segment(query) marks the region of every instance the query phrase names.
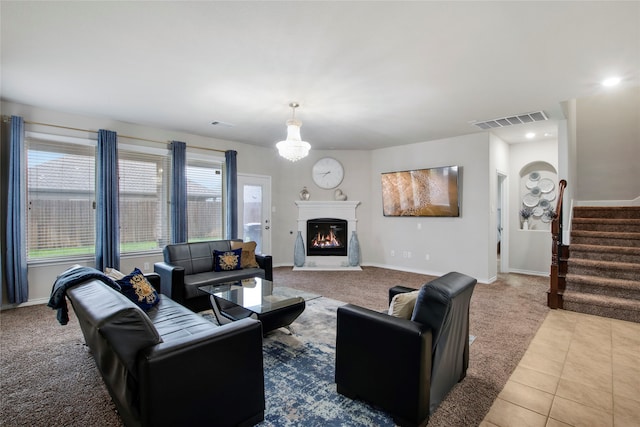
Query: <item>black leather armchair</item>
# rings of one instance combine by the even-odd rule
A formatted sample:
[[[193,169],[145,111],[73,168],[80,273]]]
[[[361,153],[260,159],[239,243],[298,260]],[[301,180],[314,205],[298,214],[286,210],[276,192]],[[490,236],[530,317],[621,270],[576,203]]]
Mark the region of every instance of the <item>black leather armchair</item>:
[[[455,384],[465,378],[469,360],[469,306],[476,279],[457,272],[452,272],[421,286],[411,320],[396,317],[349,304],[339,308],[337,314],[337,325],[335,378],[338,392],[350,398],[358,398],[380,407],[392,415],[396,423],[402,426],[421,426],[426,424],[431,414]],[[395,287],[390,290],[390,298],[396,293],[414,290],[406,287]]]

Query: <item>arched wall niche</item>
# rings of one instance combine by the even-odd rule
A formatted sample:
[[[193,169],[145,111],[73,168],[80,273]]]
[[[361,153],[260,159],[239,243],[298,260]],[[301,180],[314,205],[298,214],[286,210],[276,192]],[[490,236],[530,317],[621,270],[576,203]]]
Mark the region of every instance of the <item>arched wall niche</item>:
[[[550,223],[553,216],[557,194],[557,184],[558,178],[557,171],[553,165],[543,161],[535,161],[529,163],[522,167],[519,174],[520,178],[520,198],[521,202],[520,213],[520,219],[521,229],[526,230],[535,230],[546,231],[550,230]]]

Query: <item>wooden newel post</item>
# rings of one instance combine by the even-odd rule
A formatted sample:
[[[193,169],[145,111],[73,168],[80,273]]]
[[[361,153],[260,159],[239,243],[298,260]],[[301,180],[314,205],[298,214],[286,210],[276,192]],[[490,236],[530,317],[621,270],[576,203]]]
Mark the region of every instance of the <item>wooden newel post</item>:
[[[548,307],[555,309],[562,308],[561,295],[562,287],[560,283],[560,265],[559,258],[564,255],[562,240],[562,203],[564,190],[567,184],[566,180],[559,181],[559,195],[557,205],[555,210],[556,214],[551,223],[552,245],[552,255],[550,275],[550,288],[548,292]]]

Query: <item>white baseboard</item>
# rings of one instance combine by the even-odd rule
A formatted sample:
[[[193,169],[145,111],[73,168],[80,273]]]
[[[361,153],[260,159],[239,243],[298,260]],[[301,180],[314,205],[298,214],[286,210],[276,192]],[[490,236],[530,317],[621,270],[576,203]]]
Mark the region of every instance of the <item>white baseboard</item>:
[[[537,276],[545,277],[549,277],[550,273],[547,271],[543,272],[537,271],[524,270],[516,269],[510,269],[509,272],[512,273]]]
[[[49,302],[49,298],[38,298],[36,299],[31,299],[24,303],[18,304],[5,304],[0,307],[0,310],[11,309],[29,306],[37,305],[46,304]]]
[[[592,207],[605,206],[640,206],[640,196],[634,199],[628,200],[597,200],[575,201],[574,206]]]

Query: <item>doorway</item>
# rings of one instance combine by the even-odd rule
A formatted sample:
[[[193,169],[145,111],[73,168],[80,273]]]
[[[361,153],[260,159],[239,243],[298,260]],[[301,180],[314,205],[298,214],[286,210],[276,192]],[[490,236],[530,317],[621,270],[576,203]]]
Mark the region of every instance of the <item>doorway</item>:
[[[507,218],[508,208],[507,197],[508,193],[507,186],[507,175],[498,171],[497,174],[497,196],[496,205],[497,243],[497,269],[498,273],[508,273],[508,229]]]
[[[261,254],[271,254],[271,177],[267,176],[243,174],[237,174],[238,202],[238,221],[243,241],[256,241],[256,253]]]

